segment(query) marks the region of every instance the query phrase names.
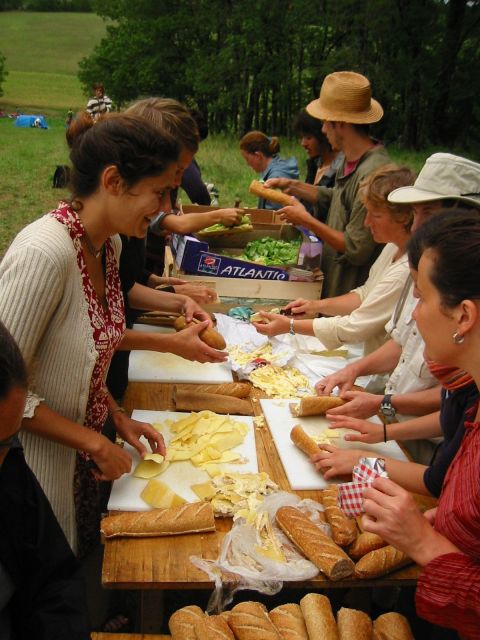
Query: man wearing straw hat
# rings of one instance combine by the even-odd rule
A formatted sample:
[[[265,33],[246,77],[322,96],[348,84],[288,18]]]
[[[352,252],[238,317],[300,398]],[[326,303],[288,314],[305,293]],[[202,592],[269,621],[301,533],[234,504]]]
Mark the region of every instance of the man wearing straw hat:
[[[322,264],[324,274],[323,297],[332,297],[344,294],[365,282],[370,268],[382,248],[374,242],[369,229],[364,226],[366,211],[358,196],[358,188],[361,181],[378,167],[391,162],[383,146],[369,136],[368,125],[378,121],[383,117],[383,110],[380,104],[372,98],[370,81],[358,73],[344,71],[330,74],[324,79],[319,98],[307,105],[306,110],[310,115],[323,121],[322,130],[333,149],[344,152],[345,159],[338,171],[333,189],[308,185],[297,180],[283,179],[272,179],[266,182],[267,187],[278,187],[290,194],[314,204],[318,213],[328,211],[325,224],[310,214],[299,201],[278,211],[286,221],[307,227],[324,242]]]

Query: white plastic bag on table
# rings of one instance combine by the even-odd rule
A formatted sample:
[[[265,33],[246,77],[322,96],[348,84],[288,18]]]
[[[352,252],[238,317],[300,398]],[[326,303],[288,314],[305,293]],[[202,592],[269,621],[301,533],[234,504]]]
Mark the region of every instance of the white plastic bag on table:
[[[211,613],[223,610],[225,606],[231,602],[235,593],[240,590],[255,590],[268,595],[272,595],[280,591],[284,581],[299,581],[311,579],[319,573],[318,568],[300,554],[295,547],[275,524],[275,514],[281,506],[294,506],[302,510],[330,536],[330,527],[320,522],[318,513],[323,510],[323,506],[311,500],[302,500],[294,494],[285,492],[276,492],[266,497],[256,512],[267,511],[276,537],[281,546],[286,558],[286,562],[275,561],[256,551],[255,547],[260,544],[255,524],[247,524],[243,517],[236,520],[231,530],[224,538],[219,557],[214,561],[193,557],[189,558],[196,566],[206,572],[215,584],[215,588],[210,598],[207,611]]]

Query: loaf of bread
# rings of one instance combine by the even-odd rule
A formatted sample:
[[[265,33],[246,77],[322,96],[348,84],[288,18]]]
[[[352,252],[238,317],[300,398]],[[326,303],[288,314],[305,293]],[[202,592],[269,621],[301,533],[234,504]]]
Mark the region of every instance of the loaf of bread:
[[[270,617],[273,623],[276,627],[280,635],[283,640],[308,640],[308,634],[303,615],[299,605],[290,603],[276,607],[270,611]]]
[[[339,640],[338,630],[328,597],[320,594],[310,593],[303,597],[300,601],[300,605],[308,632],[310,639],[317,638],[323,640]]]
[[[174,391],[174,400],[177,411],[196,411],[209,410],[219,414],[244,415],[253,415],[253,409],[250,401],[235,397],[213,393],[203,392],[187,391],[177,388]]]
[[[233,631],[237,640],[282,640],[275,626],[270,619],[267,609],[262,603],[248,601],[237,604],[232,610],[230,614],[229,625]]]
[[[198,606],[192,605],[181,608],[172,614],[169,620],[168,626],[173,640],[197,640],[195,628],[198,622],[206,616]]]
[[[149,537],[175,535],[187,533],[215,531],[214,513],[211,504],[207,502],[199,502],[162,509],[155,509],[145,512],[126,512],[104,518],[101,523],[101,532],[106,538],[119,537]]]
[[[292,441],[298,448],[309,456],[311,456],[319,452],[319,448],[317,443],[306,433],[300,425],[295,425],[292,429],[290,433],[290,437]]]
[[[359,559],[371,551],[382,548],[387,545],[386,541],[376,534],[368,532],[361,532],[348,549],[349,556],[356,560]]]
[[[213,348],[220,350],[225,349],[226,343],[223,337],[218,331],[209,325],[208,327],[202,330],[199,334],[200,339]],[[184,315],[180,315],[174,322],[174,327],[176,331],[180,331],[191,326],[194,324],[198,324],[199,321],[195,319],[191,322],[187,323]]]
[[[253,180],[250,185],[249,192],[259,197],[274,203],[280,204],[284,206],[290,205],[294,203],[292,197],[278,190],[265,187],[262,183],[257,180]]]
[[[197,621],[195,627],[195,631],[197,640],[235,640],[234,635],[227,622],[223,617],[216,615],[209,616],[205,615],[202,619]]]
[[[245,398],[249,396],[252,388],[251,384],[246,382],[233,382],[231,383],[224,383],[215,385],[211,384],[207,385],[200,384],[190,385],[177,385],[177,389],[190,392],[194,391],[204,393],[211,393],[240,398]]]
[[[368,553],[358,560],[355,566],[355,576],[365,579],[379,577],[408,564],[412,561],[408,556],[391,545],[388,545]]]
[[[409,624],[406,618],[400,614],[393,612],[380,615],[373,623],[373,640],[415,640]]]
[[[354,563],[340,547],[305,515],[300,510],[293,507],[281,507],[276,514],[276,521],[287,536],[318,569],[333,581],[338,580],[352,575],[354,568]]]
[[[362,611],[346,608],[341,608],[337,614],[337,624],[340,640],[371,640],[372,636],[372,630],[373,626],[370,617]]]
[[[290,410],[293,416],[298,417],[325,415],[330,409],[341,406],[346,402],[337,396],[305,396],[297,403],[290,403]]]
[[[327,520],[331,527],[333,540],[340,546],[346,546],[352,543],[358,535],[358,531],[355,520],[347,518],[338,505],[338,485],[331,485],[322,491],[322,503],[324,507]]]

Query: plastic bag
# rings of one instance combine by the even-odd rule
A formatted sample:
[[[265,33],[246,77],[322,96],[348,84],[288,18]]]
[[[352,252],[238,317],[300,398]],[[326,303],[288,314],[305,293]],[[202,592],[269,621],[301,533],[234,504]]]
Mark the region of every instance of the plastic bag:
[[[220,611],[231,602],[235,593],[241,589],[255,590],[268,595],[272,595],[280,591],[284,581],[297,581],[308,580],[316,576],[319,572],[318,568],[299,553],[296,548],[275,524],[275,514],[281,506],[294,506],[302,510],[330,536],[330,528],[320,522],[318,513],[323,510],[323,506],[311,500],[302,500],[296,495],[286,492],[276,492],[266,497],[257,510],[257,517],[264,513],[268,514],[268,518],[276,539],[280,545],[285,557],[284,562],[271,559],[259,551],[261,542],[255,523],[249,524],[242,517],[237,520],[228,534],[224,538],[218,559],[214,561],[193,557],[189,558],[196,566],[206,572],[215,584],[215,589],[210,598],[207,610],[209,613]]]

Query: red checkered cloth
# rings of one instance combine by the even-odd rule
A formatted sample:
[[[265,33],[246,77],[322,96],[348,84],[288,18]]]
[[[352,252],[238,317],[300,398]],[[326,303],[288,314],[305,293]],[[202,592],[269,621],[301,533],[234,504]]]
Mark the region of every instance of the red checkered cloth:
[[[358,464],[353,468],[352,475],[352,482],[339,484],[338,487],[338,498],[339,506],[347,517],[353,518],[363,514],[364,489],[371,485],[375,478],[380,477],[388,477],[385,467],[385,461],[381,458],[361,458]]]

